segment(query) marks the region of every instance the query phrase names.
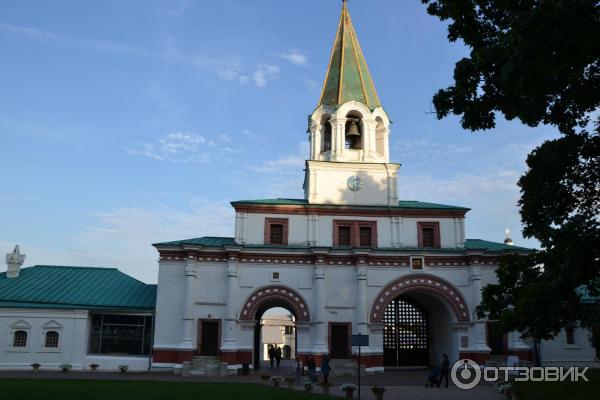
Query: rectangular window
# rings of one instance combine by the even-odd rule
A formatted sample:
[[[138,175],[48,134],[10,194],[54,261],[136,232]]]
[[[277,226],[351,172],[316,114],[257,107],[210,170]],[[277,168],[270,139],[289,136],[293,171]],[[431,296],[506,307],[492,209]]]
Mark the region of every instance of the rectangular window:
[[[149,355],[152,341],[152,316],[125,315],[99,314],[93,315],[90,335],[89,352],[91,354],[130,355]]]
[[[338,246],[346,246],[350,247],[352,245],[351,236],[351,230],[352,230],[350,226],[339,226],[338,229]]]
[[[288,245],[288,219],[278,218],[265,218],[264,237],[264,243],[272,245]]]
[[[424,227],[422,230],[422,238],[423,246],[421,247],[434,247],[435,242],[434,235],[434,228],[430,227]]]
[[[359,232],[359,245],[362,247],[371,247],[372,245],[372,228],[370,227],[360,227]]]
[[[432,222],[417,222],[418,246],[426,248],[441,248],[440,230],[440,226],[438,221],[434,221]]]
[[[279,245],[283,244],[283,232],[284,228],[282,224],[272,224],[270,227],[270,244],[279,244]]]
[[[575,333],[573,328],[567,328],[566,330],[565,328],[566,337],[566,341],[568,345],[574,345],[575,343]]]
[[[22,348],[26,347],[27,343],[27,338],[28,334],[27,331],[23,330],[18,330],[14,332],[13,343],[13,347],[17,347]]]

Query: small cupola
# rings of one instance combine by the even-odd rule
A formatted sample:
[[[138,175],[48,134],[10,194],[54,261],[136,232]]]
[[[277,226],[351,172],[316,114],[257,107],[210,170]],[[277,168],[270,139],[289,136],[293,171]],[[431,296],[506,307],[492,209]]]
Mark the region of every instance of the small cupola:
[[[515,244],[514,243],[513,241],[510,237],[510,233],[511,233],[509,228],[505,228],[504,234],[505,232],[505,237],[504,244],[511,246]]]
[[[8,253],[6,256],[7,272],[7,278],[19,278],[20,268],[23,264],[25,260],[25,255],[20,253],[19,245],[16,245],[12,253]]]

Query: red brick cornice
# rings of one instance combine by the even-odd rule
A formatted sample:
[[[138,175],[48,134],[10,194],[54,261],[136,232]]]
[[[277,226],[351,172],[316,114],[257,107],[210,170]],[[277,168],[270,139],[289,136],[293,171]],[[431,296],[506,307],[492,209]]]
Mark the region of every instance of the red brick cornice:
[[[258,205],[238,204],[233,206],[236,212],[268,214],[305,215],[312,214],[334,216],[355,216],[378,217],[434,218],[461,218],[465,216],[467,210],[443,209],[425,209],[421,210],[417,209],[387,208],[376,208],[370,209],[366,208],[336,207],[327,207],[316,205]]]

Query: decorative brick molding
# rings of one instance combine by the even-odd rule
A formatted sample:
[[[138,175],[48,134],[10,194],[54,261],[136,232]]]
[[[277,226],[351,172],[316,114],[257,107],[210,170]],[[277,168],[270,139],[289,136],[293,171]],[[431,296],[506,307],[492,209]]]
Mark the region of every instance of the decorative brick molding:
[[[277,304],[287,307],[292,311],[297,321],[310,321],[310,315],[308,305],[301,295],[292,289],[282,286],[274,285],[258,289],[250,295],[244,303],[240,316],[240,320],[255,320],[257,311],[264,305],[271,302],[277,306]]]
[[[284,245],[282,246],[288,245],[289,223],[289,219],[285,218],[265,218],[264,233],[264,244],[271,244],[271,225],[283,225],[283,242],[276,245]]]
[[[389,303],[399,296],[405,293],[416,291],[428,293],[445,300],[451,305],[458,322],[470,322],[470,316],[467,304],[460,292],[450,283],[436,276],[427,274],[410,274],[394,281],[385,287],[376,298],[370,313],[370,323],[382,323],[385,310]]]
[[[423,228],[432,228],[434,233],[434,241],[433,248],[441,248],[440,226],[439,222],[417,222],[418,247],[424,247],[423,238]]]
[[[339,227],[344,226],[350,227],[351,241],[351,248],[360,247],[360,227],[367,227],[371,229],[371,246],[367,246],[370,248],[377,248],[377,221],[363,221],[341,220],[333,220],[333,246],[338,248],[339,244]]]

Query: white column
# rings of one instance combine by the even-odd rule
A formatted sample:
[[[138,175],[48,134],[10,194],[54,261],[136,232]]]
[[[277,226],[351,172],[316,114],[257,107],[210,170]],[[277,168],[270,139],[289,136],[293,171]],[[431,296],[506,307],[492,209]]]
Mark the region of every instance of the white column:
[[[358,261],[362,265],[357,266],[357,300],[355,321],[357,322],[357,329],[358,333],[366,335],[368,332],[368,322],[367,299],[367,276],[368,270],[364,258]]]
[[[331,159],[334,160],[338,159],[343,156],[345,144],[345,128],[346,118],[340,117],[336,118],[332,118],[330,121],[332,128],[332,144]]]
[[[318,354],[322,354],[328,352],[327,339],[327,327],[324,314],[326,299],[325,276],[323,260],[320,260],[318,256],[315,265],[313,295],[314,315],[313,328],[313,353]]]
[[[184,314],[182,322],[182,338],[179,347],[180,349],[193,350],[194,347],[192,338],[193,334],[193,323],[194,319],[193,317],[194,295],[193,288],[194,290],[194,280],[196,276],[196,272],[190,260],[186,260],[185,273],[186,286],[185,287],[185,297]]]
[[[475,343],[475,351],[487,352],[491,351],[487,344],[485,320],[477,318],[475,311],[475,307],[481,303],[482,297],[481,292],[482,288],[481,279],[481,271],[479,265],[471,265],[471,280],[473,291],[473,311],[472,309],[474,323]]]
[[[239,277],[237,265],[237,255],[229,255],[227,274],[228,276],[228,285],[226,309],[226,315],[224,323],[224,329],[222,350],[237,350],[236,339],[236,324],[237,320],[236,315],[236,294],[239,289]]]

